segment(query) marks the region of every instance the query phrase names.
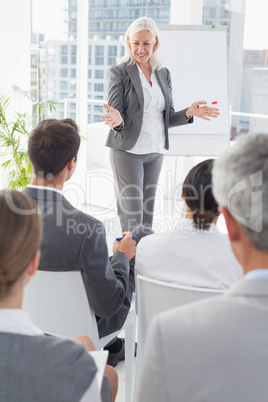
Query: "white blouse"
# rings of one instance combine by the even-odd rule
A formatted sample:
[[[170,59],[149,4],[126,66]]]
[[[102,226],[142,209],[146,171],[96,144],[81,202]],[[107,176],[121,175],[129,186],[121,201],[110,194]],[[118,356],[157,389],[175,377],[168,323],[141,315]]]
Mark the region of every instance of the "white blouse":
[[[140,67],[137,65],[139,71],[144,98],[144,105],[143,122],[138,140],[134,147],[130,150],[126,152],[137,154],[158,153],[166,153],[165,142],[165,136],[164,117],[163,115],[165,107],[165,99],[156,77],[155,71],[152,72],[151,77],[152,86],[150,85]]]
[[[142,238],[137,247],[135,270],[136,275],[140,274],[151,278],[181,285],[208,288],[227,289],[243,277],[243,270],[241,266],[234,257],[228,237],[221,234],[215,225],[211,224],[210,230],[202,230],[195,228],[191,219],[180,219],[178,223],[177,229],[169,233],[148,235]]]

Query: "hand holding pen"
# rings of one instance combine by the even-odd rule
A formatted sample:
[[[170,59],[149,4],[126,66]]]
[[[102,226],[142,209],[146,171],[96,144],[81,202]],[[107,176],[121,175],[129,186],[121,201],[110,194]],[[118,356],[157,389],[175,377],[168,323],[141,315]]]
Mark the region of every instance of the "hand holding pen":
[[[119,241],[123,239],[124,239],[125,236],[120,236],[122,237],[119,237],[114,240]],[[136,235],[132,235],[132,239],[136,237]]]
[[[134,235],[133,236],[131,232],[124,232],[121,237],[119,237],[114,241],[113,246],[113,251],[115,254],[118,250],[119,251],[125,254],[130,261],[135,255],[136,253],[136,243],[133,239]]]

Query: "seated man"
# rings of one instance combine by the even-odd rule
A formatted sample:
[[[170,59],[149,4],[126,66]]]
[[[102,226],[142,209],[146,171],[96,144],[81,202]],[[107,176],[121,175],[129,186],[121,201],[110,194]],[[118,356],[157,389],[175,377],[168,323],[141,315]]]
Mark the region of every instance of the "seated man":
[[[140,274],[151,278],[186,286],[192,286],[208,288],[226,289],[242,277],[242,268],[233,255],[228,238],[220,233],[216,226],[219,215],[218,206],[212,192],[212,175],[213,159],[202,162],[193,167],[185,178],[182,189],[182,196],[186,205],[186,218],[176,221],[176,231],[170,233],[150,235],[141,239],[137,247],[136,264],[136,275]]]
[[[114,242],[113,248],[114,256],[109,259],[104,227],[101,222],[73,207],[62,194],[63,185],[72,175],[75,169],[80,142],[80,138],[76,123],[70,119],[62,120],[45,120],[41,122],[32,131],[29,138],[28,149],[29,156],[34,172],[33,182],[23,190],[36,202],[43,216],[44,230],[41,246],[41,260],[39,269],[49,271],[65,271],[80,270],[83,278],[89,302],[97,317],[99,334],[103,337],[121,328],[125,322],[131,303],[134,285],[134,277],[133,266],[130,267],[129,261],[134,257],[136,244],[130,233],[126,233],[123,240]],[[124,341],[117,337],[108,348],[109,352],[108,364],[116,367],[117,361],[124,359]]]
[[[220,296],[174,309],[155,316],[150,326],[141,375],[138,379],[137,393],[135,402],[160,402],[196,401],[219,402],[233,401],[238,402],[267,402],[268,352],[268,171],[268,135],[251,135],[243,138],[217,160],[213,169],[213,191],[224,215],[233,251],[243,268],[245,275],[237,284]]]

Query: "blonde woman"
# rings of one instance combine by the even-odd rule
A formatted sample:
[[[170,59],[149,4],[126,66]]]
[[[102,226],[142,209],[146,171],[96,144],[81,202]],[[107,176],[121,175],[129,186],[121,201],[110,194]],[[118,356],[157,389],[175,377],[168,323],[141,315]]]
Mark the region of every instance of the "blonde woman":
[[[23,294],[24,288],[35,273],[38,267],[40,256],[39,248],[42,231],[42,222],[35,203],[25,194],[14,191],[1,190],[0,195],[0,208],[1,212],[0,223],[0,402],[10,401],[15,402],[25,401],[29,402],[72,401],[102,401],[97,385],[96,374],[97,370],[94,361],[86,350],[94,350],[94,346],[89,338],[85,337],[78,338],[77,342],[44,335],[31,321],[29,316],[22,310]],[[117,389],[117,376],[113,368],[107,367],[105,374],[110,382],[112,394],[106,379],[102,394],[103,401],[115,400],[115,396]]]
[[[153,213],[156,189],[165,151],[169,148],[168,131],[169,127],[193,123],[193,115],[207,120],[219,116],[218,109],[206,106],[198,109],[198,104],[206,104],[205,101],[194,102],[191,106],[175,113],[173,105],[171,78],[167,68],[161,66],[158,55],[160,44],[159,30],[156,24],[151,18],[141,17],[133,22],[129,27],[125,35],[125,53],[119,65],[111,67],[109,72],[108,93],[108,105],[103,106],[110,112],[102,116],[103,121],[110,126],[110,130],[106,145],[111,148],[110,159],[114,175],[118,211],[123,231],[130,230],[141,224],[151,227],[153,222]]]

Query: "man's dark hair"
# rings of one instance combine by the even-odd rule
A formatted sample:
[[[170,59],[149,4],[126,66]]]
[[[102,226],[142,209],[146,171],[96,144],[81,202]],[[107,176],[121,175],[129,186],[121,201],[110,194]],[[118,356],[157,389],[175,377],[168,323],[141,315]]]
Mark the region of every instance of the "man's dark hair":
[[[47,177],[48,173],[54,176],[58,175],[72,158],[77,156],[80,144],[80,137],[77,124],[71,119],[68,118],[63,120],[49,119],[41,121],[32,131],[29,137],[28,148],[28,154],[35,173],[38,176]]]

